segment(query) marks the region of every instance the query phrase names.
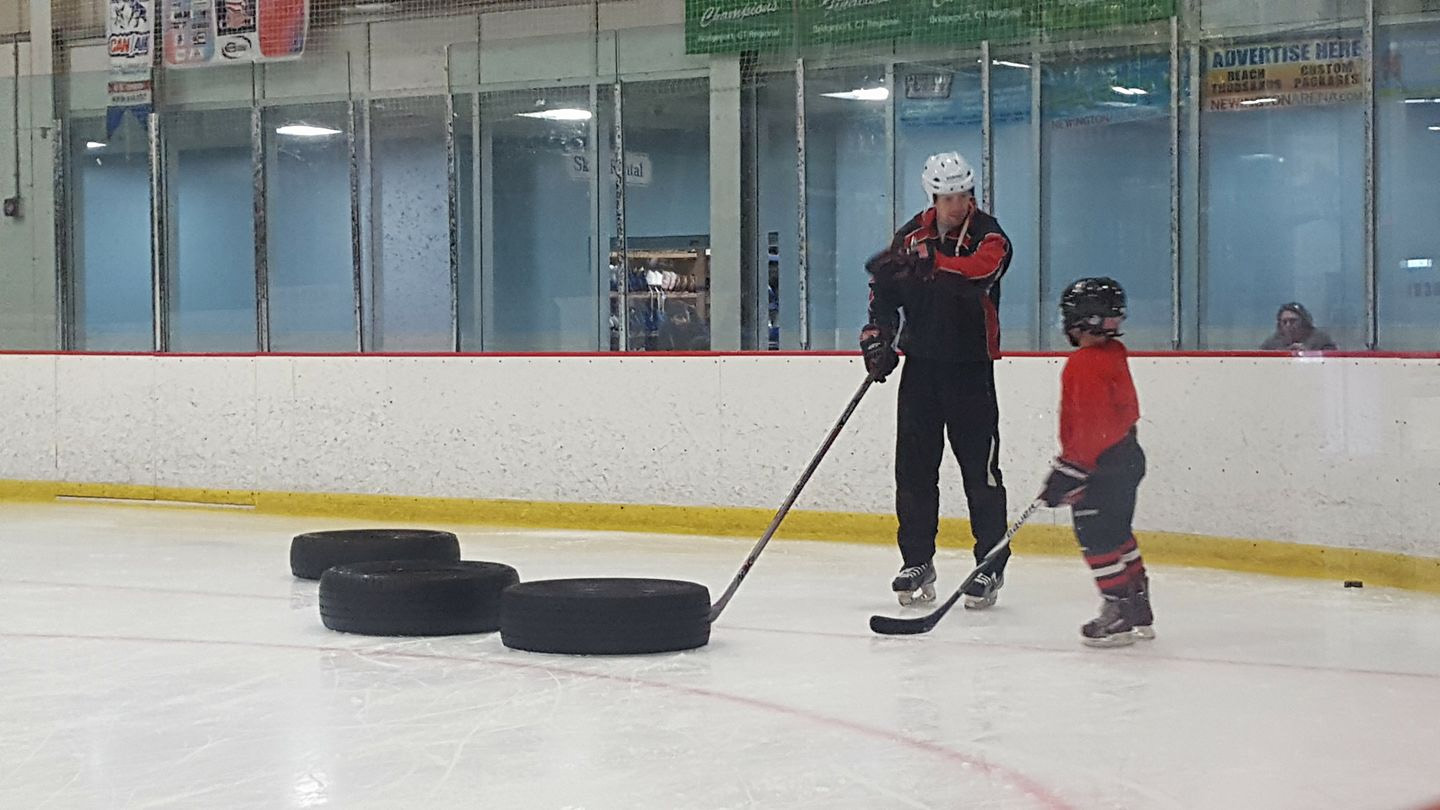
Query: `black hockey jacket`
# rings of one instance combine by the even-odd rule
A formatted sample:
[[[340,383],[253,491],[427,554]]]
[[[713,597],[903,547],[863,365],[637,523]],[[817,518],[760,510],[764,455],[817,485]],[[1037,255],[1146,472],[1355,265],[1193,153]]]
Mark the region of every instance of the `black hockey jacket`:
[[[901,329],[900,310],[904,310],[904,325],[899,337],[899,348],[909,356],[953,362],[994,360],[999,358],[999,325],[1000,281],[1013,258],[1010,241],[993,216],[976,209],[964,225],[941,236],[936,229],[936,213],[933,207],[916,216],[895,234],[889,250],[919,256],[925,271],[898,276],[872,275],[869,317],[888,336]]]

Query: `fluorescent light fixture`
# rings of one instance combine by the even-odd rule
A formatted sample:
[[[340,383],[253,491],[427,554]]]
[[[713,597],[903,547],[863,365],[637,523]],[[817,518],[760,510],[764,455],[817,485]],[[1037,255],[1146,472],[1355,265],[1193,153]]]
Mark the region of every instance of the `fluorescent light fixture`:
[[[889,98],[889,90],[885,87],[874,87],[870,88],[859,88],[847,91],[827,93],[821,94],[826,97],[846,100],[869,101],[884,101]]]
[[[1269,97],[1265,97],[1239,102],[1243,106],[1255,106],[1273,104],[1278,102],[1279,98]]]
[[[341,130],[304,124],[289,124],[278,127],[275,131],[278,135],[307,138],[313,138],[326,137],[341,134]]]
[[[1112,100],[1098,102],[1101,106],[1125,108],[1132,108],[1139,105],[1135,102],[1118,101]]]
[[[1434,264],[1433,260],[1429,258],[1412,258],[1404,261],[1404,265],[1405,269],[1429,269],[1433,268]]]
[[[992,66],[1001,66],[1022,69],[1030,69],[1031,65],[1014,61],[992,58],[991,62]],[[984,61],[977,58],[975,63],[980,64]]]
[[[87,150],[97,150],[105,148],[107,144],[102,142],[94,141],[87,141],[86,146]]]
[[[570,122],[587,121],[592,118],[592,113],[587,110],[576,108],[554,108],[523,113],[517,113],[516,116],[553,121],[565,121]]]
[[[1440,125],[1430,125],[1427,129],[1433,132],[1440,132]]]
[[[1408,104],[1440,104],[1440,98],[1406,98],[1403,103]]]
[[[1118,94],[1126,96],[1142,96],[1150,94],[1147,90],[1141,88],[1112,85],[1111,90]]]

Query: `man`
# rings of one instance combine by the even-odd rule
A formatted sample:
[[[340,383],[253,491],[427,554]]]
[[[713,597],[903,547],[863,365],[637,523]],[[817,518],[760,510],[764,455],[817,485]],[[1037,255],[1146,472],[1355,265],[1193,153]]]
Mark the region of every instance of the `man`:
[[[880,383],[898,366],[895,339],[906,356],[899,392],[895,469],[898,542],[904,563],[892,584],[902,606],[934,599],[936,574],[932,562],[938,525],[938,480],[946,433],[962,471],[977,562],[999,542],[1006,529],[1006,494],[999,465],[998,409],[992,364],[999,356],[999,282],[1011,262],[1011,242],[992,216],[978,209],[974,196],[974,171],[956,151],[930,156],[922,172],[922,185],[932,205],[897,231],[889,248],[866,263],[871,277],[870,323],[861,331],[861,346],[869,374]],[[965,605],[973,610],[994,605],[1009,556],[1008,548],[966,590]]]
[[[1292,302],[1282,305],[1277,313],[1275,333],[1264,341],[1260,348],[1266,350],[1316,351],[1335,350],[1337,346],[1328,334],[1314,326],[1312,316],[1304,306],[1297,302]]]

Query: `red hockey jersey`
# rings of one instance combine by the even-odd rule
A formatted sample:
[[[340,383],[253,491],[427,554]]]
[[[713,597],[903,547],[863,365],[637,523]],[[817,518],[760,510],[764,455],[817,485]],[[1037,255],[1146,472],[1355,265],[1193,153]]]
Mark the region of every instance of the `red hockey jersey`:
[[[1123,439],[1139,420],[1138,400],[1128,366],[1128,352],[1120,341],[1112,339],[1101,345],[1078,349],[1070,355],[1063,370],[1060,415],[1061,458],[1086,470],[1094,470],[1100,455]]]

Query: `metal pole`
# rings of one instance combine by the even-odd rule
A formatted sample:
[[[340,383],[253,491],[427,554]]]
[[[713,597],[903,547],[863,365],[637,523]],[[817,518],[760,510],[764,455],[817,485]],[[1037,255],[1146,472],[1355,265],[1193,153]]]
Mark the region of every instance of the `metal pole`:
[[[1364,167],[1364,261],[1365,283],[1365,340],[1367,348],[1374,350],[1379,347],[1377,300],[1378,281],[1377,238],[1377,193],[1376,164],[1377,156],[1375,62],[1375,31],[1376,9],[1375,0],[1366,0],[1364,22],[1362,35],[1365,57],[1363,61],[1365,162]]]
[[[55,137],[52,147],[54,171],[53,182],[54,244],[57,268],[55,292],[56,296],[56,346],[59,351],[71,351],[74,347],[74,324],[72,237],[68,183],[71,167],[69,152],[69,126],[65,117],[57,117]]]
[[[612,173],[615,191],[615,208],[616,242],[618,246],[618,257],[621,312],[620,319],[620,351],[627,351],[631,349],[629,330],[630,303],[628,253],[626,226],[626,195],[622,84],[617,77],[613,84]]]
[[[626,313],[621,309],[623,293],[621,286],[626,278],[610,270],[610,251],[608,245],[603,245],[602,210],[602,181],[599,169],[600,163],[599,94],[597,81],[590,81],[588,107],[592,114],[587,124],[586,159],[590,167],[590,230],[591,260],[594,267],[594,288],[602,299],[597,327],[597,349],[607,349],[611,342],[610,317],[616,318],[616,351],[624,351],[627,331],[625,324]],[[610,284],[613,279],[616,285],[612,291]]]
[[[986,40],[981,42],[981,103],[982,107],[981,134],[981,151],[983,194],[982,206],[984,210],[993,214],[995,209],[994,180],[994,159],[992,105],[992,60],[990,42]]]
[[[472,272],[477,273],[474,284],[475,294],[474,311],[478,324],[476,331],[477,350],[484,351],[487,345],[486,332],[491,326],[491,318],[487,317],[486,308],[490,301],[490,294],[486,272],[484,233],[485,197],[481,180],[483,145],[482,107],[480,92],[471,94],[471,178],[472,216],[471,228],[472,238]]]
[[[251,154],[252,160],[252,200],[257,350],[263,353],[271,351],[268,261],[268,219],[267,204],[268,192],[265,155],[263,109],[259,104],[255,85],[256,67],[252,64]]]
[[[1206,217],[1204,203],[1204,184],[1202,176],[1202,115],[1203,85],[1202,54],[1199,45],[1189,45],[1188,49],[1189,59],[1189,80],[1191,91],[1190,103],[1187,109],[1187,174],[1192,180],[1187,193],[1193,227],[1192,245],[1194,258],[1192,265],[1195,276],[1192,288],[1194,297],[1193,313],[1190,319],[1192,348],[1201,348],[1204,304],[1203,286],[1206,234]],[[1182,328],[1182,344],[1185,339],[1185,332]]]
[[[1044,134],[1042,119],[1042,75],[1041,54],[1038,48],[1031,54],[1031,98],[1032,164],[1034,168],[1035,196],[1034,216],[1036,239],[1036,260],[1035,323],[1036,327],[1034,345],[1037,350],[1044,347],[1045,323],[1045,297],[1047,278],[1047,258],[1045,229]]]
[[[151,112],[147,120],[151,230],[152,308],[152,349],[160,354],[169,350],[169,279],[166,231],[168,225],[166,213],[167,205],[167,193],[165,171],[165,145],[160,112]]]
[[[897,183],[896,156],[896,127],[895,123],[896,99],[895,64],[893,60],[885,64],[884,84],[888,92],[884,104],[885,124],[884,131],[885,137],[884,154],[886,158],[888,209],[889,232],[893,232],[898,227],[896,211],[899,198]]]
[[[1179,350],[1182,336],[1181,293],[1182,272],[1181,263],[1181,205],[1179,180],[1180,176],[1180,94],[1181,88],[1179,58],[1179,17],[1173,15],[1170,19],[1169,80],[1169,113],[1170,117],[1169,146],[1170,204],[1171,318],[1170,349]]]
[[[809,313],[810,309],[808,251],[808,232],[807,209],[808,186],[806,172],[806,140],[805,65],[802,57],[797,57],[795,67],[796,101],[796,172],[798,196],[797,201],[797,262],[799,310],[799,346],[802,351],[810,350],[812,343]]]
[[[347,99],[347,112],[349,123],[347,134],[347,141],[349,168],[350,215],[352,263],[352,301],[356,351],[364,353],[366,347],[363,314],[363,259],[359,151],[357,141],[357,130],[360,125],[358,109],[353,97]]]
[[[458,159],[455,130],[456,109],[453,93],[450,88],[448,48],[447,45],[445,109],[445,145],[447,176],[447,218],[449,277],[449,306],[451,350],[458,353],[461,349],[460,318],[460,233]]]

